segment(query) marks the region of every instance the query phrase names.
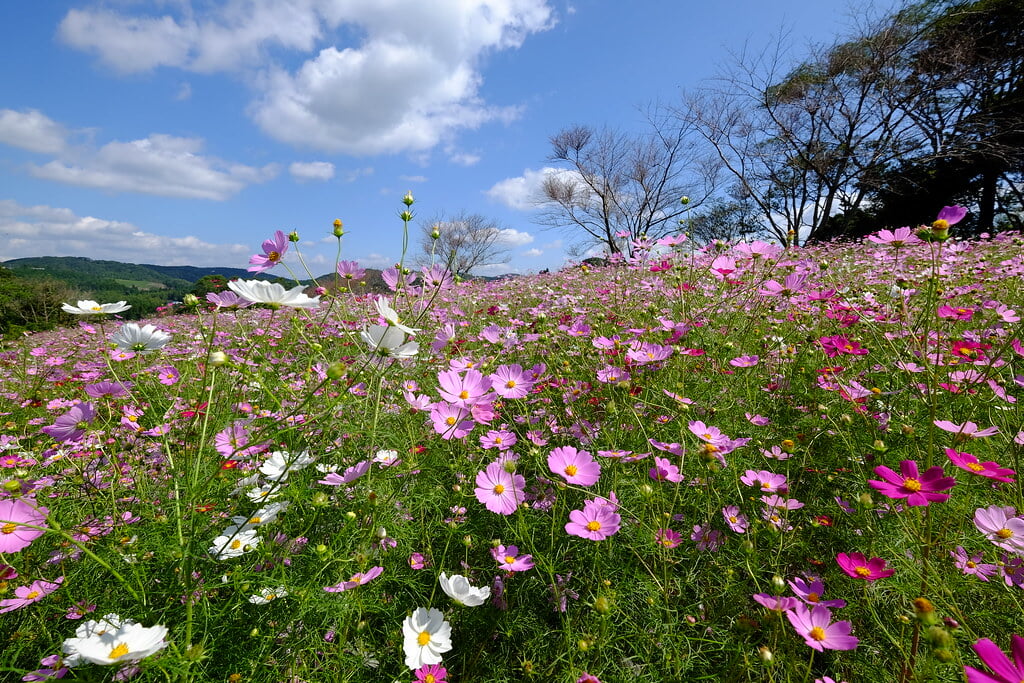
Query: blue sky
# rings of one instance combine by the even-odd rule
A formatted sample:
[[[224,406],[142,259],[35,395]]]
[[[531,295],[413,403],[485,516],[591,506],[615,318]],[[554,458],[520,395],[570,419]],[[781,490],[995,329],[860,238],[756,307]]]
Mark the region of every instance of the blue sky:
[[[848,0],[723,0],[713,3],[657,0],[121,0],[66,2],[5,2],[0,19],[0,261],[27,256],[83,256],[136,263],[243,267],[275,229],[299,231],[304,258],[315,275],[330,271],[337,251],[330,224],[338,217],[345,223],[342,257],[370,267],[387,267],[401,256],[401,198],[411,190],[417,221],[465,210],[500,221],[511,258],[482,272],[528,272],[561,266],[573,236],[540,227],[531,200],[547,165],[548,137],[572,123],[639,131],[644,122],[639,109],[653,101],[671,103],[728,64],[731,52],[763,48],[784,28],[795,59],[810,42],[829,42],[848,27]]]

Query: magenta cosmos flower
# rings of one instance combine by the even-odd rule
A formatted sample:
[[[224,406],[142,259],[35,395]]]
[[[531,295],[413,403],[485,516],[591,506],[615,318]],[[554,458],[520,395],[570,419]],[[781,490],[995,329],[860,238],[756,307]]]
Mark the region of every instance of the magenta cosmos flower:
[[[568,483],[583,486],[589,486],[597,482],[600,476],[601,468],[588,451],[582,451],[570,446],[556,448],[552,451],[547,460],[548,465],[551,472],[560,476]]]
[[[0,553],[10,553],[17,552],[29,546],[33,541],[44,533],[43,529],[29,528],[26,524],[36,527],[45,527],[45,519],[48,513],[47,508],[31,504],[20,498],[0,500]]]
[[[801,602],[793,609],[785,612],[787,617],[799,635],[805,638],[806,645],[822,653],[825,649],[840,650],[851,650],[856,648],[859,642],[858,638],[850,635],[852,624],[848,621],[839,621],[831,624],[831,611],[825,606],[815,606],[809,611]]]
[[[851,577],[871,581],[891,576],[896,572],[891,569],[886,569],[886,560],[877,557],[869,559],[862,553],[839,553],[836,558],[837,563],[844,572]]]
[[[379,566],[375,566],[365,572],[356,573],[347,581],[343,581],[332,586],[324,587],[325,592],[343,592],[365,584],[380,576],[383,571],[383,567]]]
[[[901,476],[884,466],[874,467],[874,472],[884,480],[868,480],[870,485],[889,498],[898,499],[906,498],[909,506],[925,506],[933,502],[943,502],[949,499],[949,495],[941,492],[952,488],[955,484],[955,478],[945,476],[941,466],[932,466],[922,474],[919,473],[917,463],[909,459],[900,462]]]
[[[525,480],[523,476],[506,471],[502,462],[496,461],[487,466],[485,470],[478,473],[476,480],[475,496],[490,511],[504,515],[511,515],[525,498]]]
[[[992,674],[967,666],[963,667],[969,683],[1020,683],[1024,678],[1024,637],[1013,635],[1011,641],[1012,660],[992,641],[988,639],[981,639],[972,646],[984,664],[991,670]]]
[[[569,513],[570,522],[565,525],[566,533],[590,540],[598,541],[603,540],[618,532],[620,526],[621,518],[612,507],[601,501],[587,500],[582,511],[574,510]]]
[[[76,441],[82,437],[89,425],[96,416],[96,412],[91,403],[81,403],[75,405],[65,414],[55,419],[54,424],[42,427],[41,431],[47,434],[57,441]]]
[[[906,245],[918,244],[922,241],[915,236],[910,227],[903,227],[892,231],[884,229],[872,235],[868,236],[867,240],[871,242],[897,248]]]
[[[250,272],[263,272],[268,270],[280,263],[289,246],[288,236],[283,231],[279,230],[274,233],[274,237],[265,241],[262,243],[263,254],[257,254],[250,257],[250,266],[247,270]]]
[[[413,683],[447,683],[447,669],[439,664],[425,664],[418,669],[414,673],[416,677]]]
[[[973,474],[1000,482],[1011,483],[1015,481],[1013,477],[1015,473],[1014,469],[1004,468],[994,461],[979,462],[977,457],[969,453],[957,451],[948,447],[945,451],[948,458],[958,467]]]
[[[502,569],[508,572],[515,572],[526,571],[534,567],[534,562],[531,555],[518,555],[518,548],[514,545],[507,546],[499,545],[491,549],[492,557],[498,562]]]

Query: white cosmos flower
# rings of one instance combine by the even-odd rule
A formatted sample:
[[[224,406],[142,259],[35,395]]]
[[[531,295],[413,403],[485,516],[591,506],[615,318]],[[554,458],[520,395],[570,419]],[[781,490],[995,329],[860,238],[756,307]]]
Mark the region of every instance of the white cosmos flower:
[[[258,594],[250,596],[248,599],[249,602],[254,604],[261,605],[267,604],[276,599],[284,597],[288,595],[287,591],[284,587],[271,588],[267,587],[261,589]]]
[[[264,525],[274,521],[280,513],[286,510],[290,505],[290,501],[274,502],[262,507],[256,511],[249,517],[238,516],[232,517],[232,521],[237,525],[240,530],[244,531]]]
[[[114,303],[99,304],[95,301],[91,300],[79,300],[76,307],[66,303],[62,303],[62,311],[76,315],[86,315],[109,314],[122,312],[131,308],[125,301],[121,301]]]
[[[384,297],[380,297],[375,300],[375,306],[379,314],[387,321],[389,325],[394,327],[408,334],[413,335],[420,330],[408,327],[401,323],[398,313],[391,306],[388,300]]]
[[[443,591],[457,603],[464,606],[473,607],[482,605],[490,597],[490,587],[477,588],[472,586],[467,578],[461,575],[455,575],[448,577],[443,571],[439,578],[439,583]]]
[[[298,308],[306,308],[315,309],[320,305],[319,297],[309,297],[303,293],[304,287],[302,285],[286,290],[282,285],[262,280],[236,280],[228,282],[228,287],[244,299],[256,303],[263,303],[275,308],[283,306]]]
[[[215,538],[209,552],[217,559],[227,559],[240,556],[255,549],[260,544],[260,539],[253,528],[240,530],[237,526],[229,526],[222,535]]]
[[[402,629],[404,638],[403,646],[406,666],[413,671],[425,665],[438,664],[442,662],[442,654],[452,649],[450,625],[445,621],[441,612],[436,609],[417,608],[412,615],[405,618]]]
[[[258,470],[268,478],[275,481],[284,481],[290,473],[303,469],[315,460],[307,451],[295,455],[285,451],[273,451]]]
[[[401,359],[410,358],[418,353],[418,343],[414,341],[405,342],[405,333],[397,327],[378,325],[373,324],[361,331],[360,335],[364,342],[373,350],[381,354]]]
[[[91,620],[77,628],[75,637],[66,639],[61,646],[66,656],[63,662],[68,666],[75,666],[83,662],[87,662],[101,665],[120,664],[137,661],[156,653],[166,647],[167,628],[161,625],[146,627],[131,620],[122,620],[117,614],[107,614],[100,620]]]
[[[171,339],[171,335],[158,329],[150,323],[142,327],[135,323],[130,322],[122,325],[120,329],[111,336],[111,341],[117,345],[118,350],[125,351],[131,351],[146,354],[162,349]]]

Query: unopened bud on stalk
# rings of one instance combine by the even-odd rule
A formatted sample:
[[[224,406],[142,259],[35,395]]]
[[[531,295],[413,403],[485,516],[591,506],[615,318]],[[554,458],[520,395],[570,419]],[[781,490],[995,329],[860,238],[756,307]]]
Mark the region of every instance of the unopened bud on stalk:
[[[408,191],[404,197],[402,201],[406,206],[410,206],[414,203],[414,199],[411,191]]]
[[[769,664],[773,662],[773,653],[769,648],[765,646],[761,646],[759,649],[758,654],[762,662]]]
[[[300,240],[298,232],[293,230],[288,234],[288,238],[289,242],[296,243]]]
[[[440,238],[440,231],[439,226],[435,225],[432,230],[432,231],[430,235],[432,239],[436,240]]]
[[[339,238],[344,235],[343,223],[340,219],[336,219],[333,224],[333,235]]]

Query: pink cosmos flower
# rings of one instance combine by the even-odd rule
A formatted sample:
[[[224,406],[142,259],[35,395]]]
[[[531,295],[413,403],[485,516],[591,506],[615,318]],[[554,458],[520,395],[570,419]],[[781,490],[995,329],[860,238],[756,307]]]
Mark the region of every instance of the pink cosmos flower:
[[[571,446],[555,448],[548,457],[547,462],[551,472],[560,476],[568,483],[583,486],[589,486],[597,482],[600,476],[601,469],[600,464],[595,461],[589,452],[578,450]]]
[[[565,530],[568,534],[595,541],[601,541],[617,533],[620,527],[621,517],[608,505],[603,502],[588,500],[584,505],[583,510],[574,510],[569,513],[570,522],[565,525]]]
[[[956,551],[950,551],[950,556],[954,558],[955,566],[959,569],[966,575],[972,575],[983,581],[988,581],[990,577],[996,573],[998,569],[997,565],[982,563],[983,553],[979,553],[969,557],[962,546],[957,546]]]
[[[951,206],[944,206],[939,212],[937,216],[936,222],[940,221],[944,221],[948,226],[953,225],[959,222],[967,215],[967,208],[957,205]]]
[[[527,397],[535,384],[518,364],[500,365],[488,378],[494,391],[503,398],[516,399]]]
[[[367,583],[378,577],[383,571],[383,567],[379,566],[375,566],[365,572],[355,574],[347,581],[343,581],[332,586],[324,587],[325,592],[343,592]]]
[[[657,544],[669,549],[677,548],[682,542],[682,536],[676,531],[669,529],[658,529],[655,535],[655,540]]]
[[[922,241],[912,233],[911,227],[902,227],[892,231],[884,229],[875,234],[868,236],[867,240],[871,242],[897,248],[906,245],[918,244]]]
[[[674,483],[678,483],[683,480],[678,467],[672,463],[667,459],[655,456],[655,466],[649,470],[649,476],[658,481],[666,481]]]
[[[324,478],[316,482],[320,484],[331,486],[339,486],[347,484],[359,478],[368,472],[372,464],[372,460],[365,460],[347,468],[342,475],[335,472],[328,472]]]
[[[946,447],[945,452],[954,465],[972,474],[1001,482],[1011,483],[1015,481],[1013,477],[1015,471],[1008,468],[1003,468],[993,461],[979,462],[978,458],[970,453],[960,452]]]
[[[769,471],[761,470],[762,471],[747,470],[740,480],[745,485],[758,487],[764,493],[784,493],[788,490],[786,484],[787,478],[785,475],[773,473]]]
[[[57,441],[77,441],[84,435],[86,430],[96,415],[95,409],[91,403],[80,403],[71,407],[69,411],[55,420],[54,424],[42,427],[41,431],[47,434]]]
[[[511,545],[509,546],[499,545],[491,549],[492,556],[498,563],[502,569],[508,572],[517,572],[526,571],[534,567],[534,563],[530,554],[518,555],[518,550],[517,546]]]
[[[994,545],[1008,551],[1018,553],[1024,553],[1024,518],[1015,516],[1015,508],[1008,506],[993,505],[986,508],[978,508],[975,513],[974,518],[975,527],[987,537]]]
[[[919,474],[917,463],[911,460],[905,460],[900,463],[901,475],[898,475],[885,465],[874,468],[874,472],[884,480],[869,480],[868,484],[889,498],[896,499],[906,498],[909,506],[925,506],[933,502],[943,502],[949,499],[949,494],[939,492],[953,488],[955,484],[955,478],[945,476],[941,466],[932,466],[922,474]]]
[[[955,307],[948,305],[942,305],[937,308],[937,316],[944,319],[957,320],[970,320],[975,312],[973,308]]]
[[[740,511],[738,506],[732,505],[723,508],[722,513],[725,520],[732,531],[738,533],[744,533],[747,531],[749,524],[748,518]]]
[[[876,557],[869,560],[863,553],[839,553],[836,558],[837,564],[849,577],[873,581],[891,576],[895,573],[895,570],[885,568],[886,560]]]
[[[721,547],[724,542],[724,538],[722,532],[718,530],[712,530],[706,526],[698,525],[694,525],[691,539],[697,544],[695,548],[699,551],[706,551],[715,552]]]
[[[575,683],[602,683],[597,677],[590,674],[584,671],[578,679],[577,679]]]
[[[43,529],[35,529],[25,526],[26,524],[37,527],[46,527],[45,520],[49,512],[47,508],[34,505],[35,501],[31,499],[17,498],[0,499],[0,553],[12,553],[17,552],[29,546],[33,541],[44,533]]]
[[[282,230],[276,230],[272,239],[265,240],[262,245],[263,254],[257,254],[250,257],[250,266],[247,270],[250,272],[263,272],[268,270],[280,263],[289,246],[288,236]]]
[[[735,367],[741,367],[743,368],[756,366],[759,361],[759,356],[755,355],[744,355],[730,360],[729,364]]]
[[[833,336],[823,337],[817,340],[828,358],[832,358],[841,354],[852,355],[865,355],[869,353],[868,349],[861,347],[860,343],[841,335],[835,335]]]
[[[1020,683],[1024,678],[1024,638],[1015,634],[1011,637],[1011,649],[1013,661],[992,641],[988,639],[981,639],[972,646],[984,665],[991,670],[991,674],[969,666],[964,666],[964,671],[967,677],[968,683]]]
[[[485,399],[486,394],[491,390],[492,382],[478,371],[472,368],[467,370],[462,374],[456,371],[443,371],[438,373],[438,379],[439,385],[438,392],[444,400],[455,406],[464,407],[469,407]]]
[[[964,440],[970,438],[977,438],[991,436],[999,433],[999,428],[994,426],[984,429],[980,429],[976,423],[968,421],[960,425],[949,421],[941,420],[935,420],[934,425],[946,431],[956,434],[958,440]]]
[[[0,614],[20,609],[30,604],[37,602],[47,595],[56,590],[64,580],[63,575],[53,582],[49,582],[44,580],[38,580],[27,586],[22,586],[15,589],[15,598],[0,600]]]
[[[336,271],[341,277],[347,281],[360,281],[364,279],[366,275],[366,271],[355,261],[344,260],[337,262]]]
[[[423,664],[420,668],[416,669],[414,673],[416,677],[413,683],[447,683],[447,669],[439,664]]]
[[[761,605],[770,610],[777,611],[786,611],[794,609],[800,604],[800,600],[794,597],[773,596],[765,593],[752,594],[752,598]]]
[[[504,515],[511,515],[525,498],[525,480],[523,476],[506,471],[501,462],[492,462],[482,471],[477,474],[475,493],[476,497],[490,511]]]
[[[434,430],[445,440],[458,439],[465,437],[475,427],[475,422],[471,419],[472,413],[464,407],[452,405],[444,402],[439,402],[431,407],[430,416]]]
[[[482,448],[487,449],[495,448],[501,451],[506,451],[516,444],[518,439],[515,433],[502,428],[501,430],[489,430],[486,435],[480,436],[480,443]]]
[[[827,607],[815,606],[810,611],[801,603],[794,609],[786,612],[787,617],[799,635],[804,637],[806,644],[817,651],[822,652],[827,649],[842,650],[851,650],[857,647],[859,640],[850,634],[853,625],[848,621],[842,621],[831,623],[831,612]]]
[[[823,600],[822,595],[824,591],[823,583],[820,579],[816,579],[809,581],[802,578],[796,578],[788,582],[790,586],[798,598],[805,603],[812,606],[817,605],[832,608],[841,608],[845,606],[846,602],[840,599],[830,600]]]

